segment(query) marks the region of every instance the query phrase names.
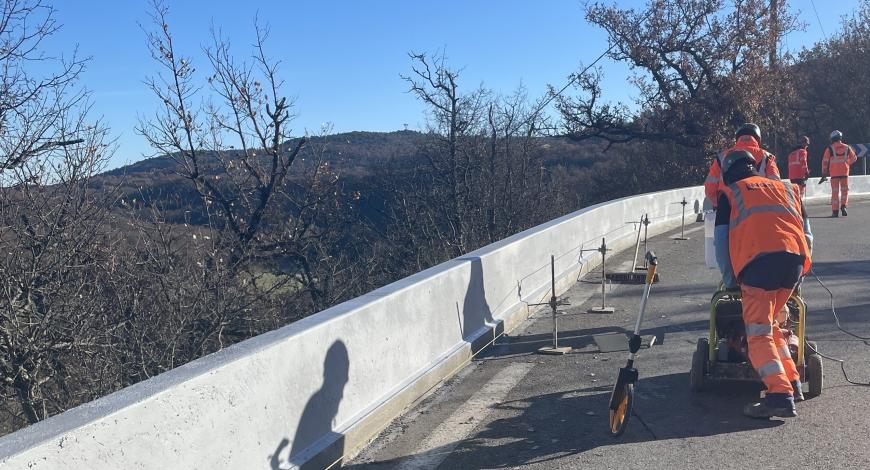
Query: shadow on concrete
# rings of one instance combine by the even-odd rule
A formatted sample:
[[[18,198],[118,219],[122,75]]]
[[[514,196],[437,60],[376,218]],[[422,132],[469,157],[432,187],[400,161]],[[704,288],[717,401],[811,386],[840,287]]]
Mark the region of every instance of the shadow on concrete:
[[[494,320],[491,309],[487,301],[484,283],[484,278],[481,259],[477,257],[462,258],[470,262],[470,271],[469,282],[464,300],[461,307],[457,305],[457,314],[462,336],[465,340],[471,342],[473,352],[477,352],[490,343],[503,331],[503,324]],[[488,329],[479,338],[473,337],[484,329]]]
[[[283,438],[269,459],[272,470],[282,470],[301,466],[301,468],[325,468],[331,464],[340,461],[344,453],[344,436],[333,431],[335,418],[349,377],[349,359],[347,349],[343,342],[335,341],[327,352],[323,367],[323,381],[320,389],[309,398],[302,412],[291,447],[289,439]]]
[[[577,464],[577,459],[558,462],[562,458],[613,445],[668,439],[678,439],[721,435],[781,425],[779,420],[754,420],[741,416],[742,407],[757,397],[758,385],[723,383],[713,392],[694,394],[689,391],[688,374],[682,373],[640,379],[636,391],[635,410],[642,420],[633,416],[625,434],[617,439],[608,435],[608,404],[611,385],[582,389],[577,391],[547,394],[501,403],[493,409],[497,419],[488,422],[453,450],[438,468],[509,468],[550,462],[551,469],[570,462]],[[406,458],[352,466],[353,470],[397,468]],[[449,449],[434,449],[427,452],[438,453]]]

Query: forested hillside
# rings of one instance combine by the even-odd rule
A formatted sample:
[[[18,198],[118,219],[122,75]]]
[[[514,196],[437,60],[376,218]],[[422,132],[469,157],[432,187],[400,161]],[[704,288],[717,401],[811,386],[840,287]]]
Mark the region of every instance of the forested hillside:
[[[730,143],[736,126],[751,121],[761,125],[764,144],[779,156],[780,167],[800,135],[811,136],[810,161],[816,175],[829,132],[839,128],[851,144],[870,140],[870,0],[866,0],[828,39],[801,51],[785,51],[783,38],[801,25],[788,3],[759,0],[650,0],[643,9],[625,10],[607,3],[589,4],[584,17],[608,35],[611,47],[602,58],[630,66],[635,103],[605,101],[600,68],[580,67],[566,87],[501,93],[465,82],[461,68],[437,54],[409,53],[407,70],[398,70],[410,96],[426,106],[426,128],[421,131],[368,132],[299,136],[291,132],[295,109],[281,75],[290,71],[270,59],[266,29],[256,28],[252,48],[238,55],[217,32],[205,48],[206,62],[194,64],[174,41],[168,6],[156,1],[145,40],[153,59],[153,74],[144,81],[160,110],[137,127],[158,156],[107,172],[106,165],[113,154],[113,130],[90,113],[90,96],[80,79],[87,60],[72,56],[56,60],[42,54],[40,42],[57,31],[49,0],[0,0],[0,212],[0,406],[5,430],[16,429],[340,303],[378,287],[588,205],[623,196],[673,187],[702,184],[713,152]],[[580,45],[563,44],[565,54],[579,55]]]

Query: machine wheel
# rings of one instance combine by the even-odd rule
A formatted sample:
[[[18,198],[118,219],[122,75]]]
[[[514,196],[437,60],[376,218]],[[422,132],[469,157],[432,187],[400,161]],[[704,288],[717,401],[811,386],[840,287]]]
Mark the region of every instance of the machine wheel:
[[[824,376],[822,358],[819,354],[814,354],[806,357],[806,362],[807,361],[805,374],[808,385],[808,388],[806,394],[809,397],[815,397],[820,396],[822,392]]]
[[[632,411],[634,396],[634,389],[633,384],[628,383],[621,386],[617,383],[614,388],[613,393],[616,397],[618,405],[616,410],[609,410],[609,432],[611,436],[616,437],[622,435],[627,427]]]
[[[704,390],[706,385],[706,376],[709,342],[707,338],[699,338],[696,349],[692,357],[692,363],[690,373],[690,387],[693,392],[699,392]]]

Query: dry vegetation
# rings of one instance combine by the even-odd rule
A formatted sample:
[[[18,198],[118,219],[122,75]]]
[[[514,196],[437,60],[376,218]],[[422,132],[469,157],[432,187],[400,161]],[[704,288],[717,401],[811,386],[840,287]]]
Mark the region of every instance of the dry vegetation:
[[[870,117],[867,108],[870,70],[870,1],[863,0],[854,18],[847,18],[836,35],[793,58],[779,50],[783,35],[797,26],[784,1],[738,0],[653,0],[645,11],[628,12],[598,3],[587,8],[587,19],[610,34],[612,59],[634,67],[640,100],[631,106],[601,102],[600,70],[578,75],[574,90],[555,98],[558,117],[541,112],[541,103],[521,89],[504,97],[484,88],[464,89],[461,73],[442,57],[413,53],[404,79],[412,95],[427,105],[429,129],[424,132],[368,133],[294,137],[292,91],[284,89],[280,64],[268,56],[268,27],[255,26],[253,50],[235,56],[225,37],[213,36],[199,70],[174,43],[166,7],[154,3],[153,29],[147,39],[157,73],[147,82],[161,106],[157,114],[141,122],[140,131],[163,156],[103,174],[113,149],[108,128],[89,117],[89,97],[78,79],[85,63],[74,56],[63,61],[44,57],[41,46],[59,28],[48,0],[0,0],[0,359],[0,408],[6,430],[16,429],[322,309],[583,206],[614,197],[701,182],[711,153],[725,142],[736,124],[751,120],[762,124],[772,149],[783,158],[797,135],[811,134],[817,156],[831,128],[870,140]],[[33,74],[29,65],[36,61],[52,73]]]

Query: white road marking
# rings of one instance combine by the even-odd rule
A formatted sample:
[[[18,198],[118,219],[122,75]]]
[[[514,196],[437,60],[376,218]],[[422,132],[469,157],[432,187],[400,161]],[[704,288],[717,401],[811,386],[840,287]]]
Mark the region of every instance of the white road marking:
[[[520,362],[511,364],[501,371],[487,383],[447,419],[443,422],[415,449],[414,454],[401,463],[397,468],[401,470],[432,470],[439,466],[452,452],[484,419],[489,413],[492,407],[502,402],[507,395],[528,373],[534,367],[533,363]]]

